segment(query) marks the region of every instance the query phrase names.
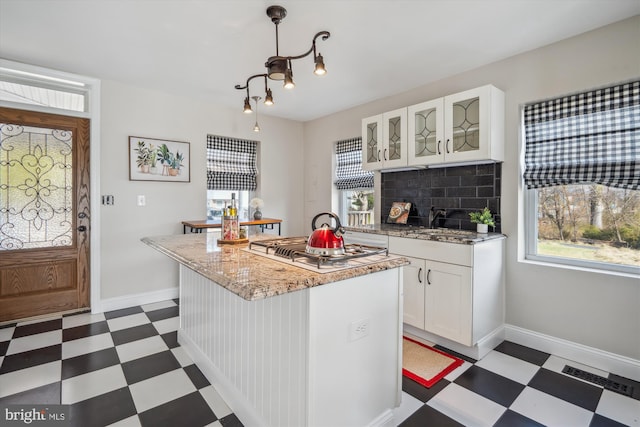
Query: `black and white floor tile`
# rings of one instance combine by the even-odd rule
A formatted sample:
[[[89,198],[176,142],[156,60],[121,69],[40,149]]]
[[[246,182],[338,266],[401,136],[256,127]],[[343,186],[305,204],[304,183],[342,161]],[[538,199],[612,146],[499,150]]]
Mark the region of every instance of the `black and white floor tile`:
[[[533,427],[541,426],[574,427],[591,427],[640,426],[640,383],[628,379],[612,376],[608,373],[520,345],[505,341],[479,361],[456,355],[466,360],[464,364],[452,372],[429,390],[408,379],[403,379],[403,406],[410,406],[409,414],[400,425],[404,427],[431,426],[460,426]],[[626,384],[633,393],[630,397],[608,390],[601,386],[561,373],[566,365]]]
[[[87,313],[0,327],[0,404],[68,404],[72,426],[238,426],[242,425],[214,388],[177,343],[178,306],[174,300],[95,315]]]
[[[177,342],[178,314],[177,301],[167,301],[94,315],[87,313],[0,326],[0,406],[8,404],[68,404],[72,426],[243,426],[239,420]],[[634,388],[633,395],[628,397],[561,373],[566,364],[608,378],[607,373],[509,342],[504,342],[480,361],[463,358],[466,362],[430,389],[403,378],[403,403],[395,412],[395,418],[400,426],[557,426],[561,427],[586,426],[640,426],[640,384],[623,378],[615,379]]]

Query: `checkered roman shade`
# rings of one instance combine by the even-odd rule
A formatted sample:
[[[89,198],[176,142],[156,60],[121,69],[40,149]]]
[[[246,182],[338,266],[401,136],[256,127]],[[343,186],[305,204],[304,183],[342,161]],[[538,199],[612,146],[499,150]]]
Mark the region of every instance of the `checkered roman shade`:
[[[374,176],[373,172],[362,170],[362,138],[355,138],[353,139],[338,141],[336,144],[336,178],[335,185],[339,190],[362,188],[373,188],[374,184]]]
[[[257,141],[246,140],[212,135],[207,135],[207,186],[209,190],[257,190]]]
[[[626,189],[638,189],[640,182],[640,81],[633,82],[527,105],[524,109],[525,138],[525,164],[524,181],[527,188],[538,188],[571,184],[594,183]]]

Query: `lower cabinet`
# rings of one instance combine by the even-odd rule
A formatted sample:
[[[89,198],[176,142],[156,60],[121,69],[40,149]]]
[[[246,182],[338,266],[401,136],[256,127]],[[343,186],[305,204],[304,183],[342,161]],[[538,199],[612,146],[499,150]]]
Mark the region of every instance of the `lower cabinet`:
[[[433,333],[463,344],[471,345],[471,334],[472,324],[471,320],[472,306],[472,276],[470,267],[450,264],[427,260],[427,271],[424,285],[425,291],[424,316],[425,320],[424,329]]]
[[[424,282],[426,274],[426,260],[422,259],[405,256],[411,264],[404,267],[403,275],[404,295],[403,322],[421,329],[425,329],[425,289]]]
[[[503,261],[503,239],[490,240],[473,245],[448,243],[408,238],[389,237],[389,252],[407,257],[411,264],[404,267],[403,277],[404,293],[404,303],[403,318],[404,323],[467,346],[472,346],[489,333],[502,326],[504,320]]]

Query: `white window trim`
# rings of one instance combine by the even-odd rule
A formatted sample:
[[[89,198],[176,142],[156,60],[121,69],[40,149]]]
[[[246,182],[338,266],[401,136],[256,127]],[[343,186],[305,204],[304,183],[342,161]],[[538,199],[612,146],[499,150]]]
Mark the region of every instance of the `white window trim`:
[[[70,116],[87,118],[91,120],[90,133],[90,193],[91,207],[90,224],[91,230],[90,275],[91,279],[90,294],[91,313],[101,313],[101,258],[100,243],[101,239],[100,230],[100,208],[101,204],[100,189],[100,107],[101,81],[98,79],[16,62],[0,58],[0,71],[7,74],[12,70],[17,71],[16,75],[27,72],[32,80],[39,76],[43,77],[40,82],[48,87],[56,87],[62,90],[73,90],[77,91],[80,86],[68,82],[76,82],[83,85],[87,96],[86,103],[86,111],[82,112],[14,102],[0,101],[0,106],[17,109]]]

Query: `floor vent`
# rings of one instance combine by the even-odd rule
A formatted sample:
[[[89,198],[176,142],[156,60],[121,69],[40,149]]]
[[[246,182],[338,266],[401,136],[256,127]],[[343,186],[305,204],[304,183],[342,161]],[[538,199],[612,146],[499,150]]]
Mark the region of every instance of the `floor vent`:
[[[566,365],[561,372],[575,377],[601,386],[608,390],[630,397],[633,395],[633,386],[621,383],[595,374]]]

